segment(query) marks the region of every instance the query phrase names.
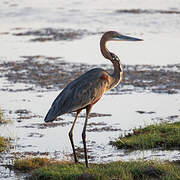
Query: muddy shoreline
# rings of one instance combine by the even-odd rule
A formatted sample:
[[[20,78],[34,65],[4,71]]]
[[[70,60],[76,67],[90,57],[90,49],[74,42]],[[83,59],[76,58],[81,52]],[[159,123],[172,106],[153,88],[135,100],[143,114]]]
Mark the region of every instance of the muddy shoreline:
[[[96,67],[100,67],[105,69],[110,72],[112,72],[112,65],[91,65],[76,63],[69,63],[65,61],[60,57],[55,58],[42,56],[36,55],[38,56],[26,56],[22,57],[24,60],[14,62],[14,61],[0,63],[0,78],[6,78],[9,82],[16,83],[23,83],[33,85],[32,88],[24,89],[19,89],[19,91],[24,90],[36,90],[40,88],[48,90],[58,90],[63,88],[70,82],[85,72],[91,69]],[[124,73],[122,82],[115,88],[110,92],[119,93],[124,93],[144,91],[148,91],[156,93],[166,93],[171,94],[178,93],[180,89],[180,64],[176,64],[172,65],[163,66],[143,65],[124,65]],[[14,91],[7,88],[1,88],[2,91]]]
[[[83,38],[84,36],[91,35],[99,34],[97,33],[89,32],[88,30],[84,29],[72,30],[74,29],[64,29],[52,28],[48,27],[50,28],[44,28],[35,30],[31,30],[33,29],[27,31],[15,33],[12,33],[12,35],[17,36],[28,36],[32,37],[33,36],[35,38],[31,38],[29,41],[33,42],[37,42],[54,41],[71,41]],[[18,30],[20,29],[16,29],[14,30]]]

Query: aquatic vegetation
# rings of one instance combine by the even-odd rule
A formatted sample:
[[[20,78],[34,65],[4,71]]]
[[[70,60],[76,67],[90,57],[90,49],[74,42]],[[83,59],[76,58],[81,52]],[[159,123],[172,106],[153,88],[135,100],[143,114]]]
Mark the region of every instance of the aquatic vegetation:
[[[132,149],[130,150],[145,149],[157,148],[164,149],[179,149],[180,147],[180,122],[177,122],[173,123],[163,123],[154,125],[150,125],[144,128],[134,129],[132,134],[129,134],[124,137],[121,137],[115,141],[114,141],[110,143],[120,149]]]
[[[101,180],[124,179],[128,180],[141,179],[143,180],[148,179],[177,179],[180,177],[180,173],[178,164],[168,162],[148,161],[136,161],[124,162],[120,161],[103,164],[90,164],[90,168],[86,168],[84,164],[78,163],[80,164],[72,164],[72,162],[53,161],[49,159],[43,158],[32,158],[34,159],[29,159],[15,160],[14,168],[22,171],[26,170],[30,170],[34,169],[30,178],[34,180],[38,179],[49,180],[47,179],[60,180],[69,180],[67,179],[76,180]]]

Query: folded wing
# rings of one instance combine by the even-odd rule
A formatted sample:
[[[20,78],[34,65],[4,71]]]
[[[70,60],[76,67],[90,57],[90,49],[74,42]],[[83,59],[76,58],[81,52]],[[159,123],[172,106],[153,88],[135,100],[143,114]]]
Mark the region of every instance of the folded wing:
[[[108,77],[109,75],[103,70],[99,68],[98,68],[91,70],[81,76],[77,79],[73,81],[64,88],[63,90],[57,97],[54,101],[52,105],[45,118],[45,122],[53,121],[54,120],[59,116],[63,114],[79,110],[85,108],[88,104],[93,104],[99,100],[106,90],[106,89],[108,82],[108,78],[103,78],[104,76]]]

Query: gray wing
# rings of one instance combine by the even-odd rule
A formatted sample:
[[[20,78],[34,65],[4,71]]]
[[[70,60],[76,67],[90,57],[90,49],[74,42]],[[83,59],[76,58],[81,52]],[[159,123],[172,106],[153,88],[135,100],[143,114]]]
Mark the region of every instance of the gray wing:
[[[54,101],[52,105],[45,118],[45,122],[47,122],[52,121],[56,119],[56,117],[69,112],[77,111],[77,110],[85,108],[87,105],[92,104],[99,100],[106,90],[106,87],[108,82],[107,80],[102,78],[104,74],[108,75],[105,71],[99,68],[98,68],[91,70],[86,73],[82,75],[77,79],[73,81],[64,88],[63,90],[57,97]]]

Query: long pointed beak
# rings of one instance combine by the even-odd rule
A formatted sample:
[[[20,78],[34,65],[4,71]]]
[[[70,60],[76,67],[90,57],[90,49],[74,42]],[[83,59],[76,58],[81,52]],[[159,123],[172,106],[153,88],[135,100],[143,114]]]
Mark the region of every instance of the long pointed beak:
[[[114,37],[114,40],[119,41],[143,41],[143,39],[141,39],[129,36],[122,35],[118,35],[115,39]]]

